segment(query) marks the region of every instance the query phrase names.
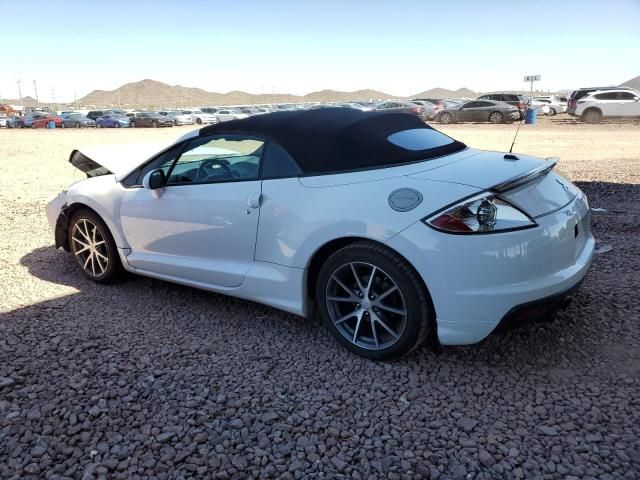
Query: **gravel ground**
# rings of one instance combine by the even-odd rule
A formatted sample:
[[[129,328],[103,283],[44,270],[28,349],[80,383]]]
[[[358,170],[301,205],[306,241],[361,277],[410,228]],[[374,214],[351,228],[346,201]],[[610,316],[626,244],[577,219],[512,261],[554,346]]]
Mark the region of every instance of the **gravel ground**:
[[[76,177],[64,160],[77,144],[166,139],[189,129],[85,131],[0,131],[0,204],[2,208],[0,246],[0,478],[30,479],[252,478],[631,479],[640,478],[640,302],[638,295],[640,260],[640,126],[636,123],[584,125],[559,116],[522,129],[514,151],[561,158],[560,170],[588,194],[592,207],[608,210],[593,214],[593,227],[600,251],[577,299],[552,322],[489,338],[475,346],[444,348],[439,354],[426,346],[410,357],[393,363],[374,363],[347,353],[323,330],[298,318],[259,305],[144,278],[131,278],[117,286],[98,286],[85,280],[68,254],[54,250],[43,210],[45,202]],[[502,149],[509,147],[516,126],[451,125],[446,132],[476,147]]]

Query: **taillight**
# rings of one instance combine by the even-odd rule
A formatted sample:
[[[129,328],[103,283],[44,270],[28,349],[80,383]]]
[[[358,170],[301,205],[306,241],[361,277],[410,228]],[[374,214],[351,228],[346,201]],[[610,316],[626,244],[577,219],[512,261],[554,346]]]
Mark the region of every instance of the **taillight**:
[[[419,113],[421,112],[421,108],[417,107],[414,107],[409,110],[414,113]]]

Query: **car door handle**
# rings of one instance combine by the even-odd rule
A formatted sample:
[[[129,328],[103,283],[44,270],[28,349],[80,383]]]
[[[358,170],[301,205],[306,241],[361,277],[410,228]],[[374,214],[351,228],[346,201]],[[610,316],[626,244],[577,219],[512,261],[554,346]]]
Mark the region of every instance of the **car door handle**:
[[[247,201],[247,206],[251,208],[256,209],[260,207],[262,195],[260,194],[252,194],[248,196]]]

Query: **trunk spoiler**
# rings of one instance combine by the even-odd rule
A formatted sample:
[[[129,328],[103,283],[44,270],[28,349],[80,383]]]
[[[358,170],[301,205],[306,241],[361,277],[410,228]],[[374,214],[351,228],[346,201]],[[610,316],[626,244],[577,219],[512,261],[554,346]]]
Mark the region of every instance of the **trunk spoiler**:
[[[521,175],[516,176],[491,188],[490,191],[497,193],[503,193],[507,191],[529,183],[548,174],[555,166],[559,162],[559,157],[548,157],[545,163]]]

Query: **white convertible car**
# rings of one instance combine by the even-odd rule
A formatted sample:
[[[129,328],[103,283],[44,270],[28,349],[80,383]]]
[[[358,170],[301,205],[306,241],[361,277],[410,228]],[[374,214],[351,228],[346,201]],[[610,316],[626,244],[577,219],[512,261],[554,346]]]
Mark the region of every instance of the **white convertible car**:
[[[427,126],[414,115],[339,108],[273,113],[209,126],[190,133],[154,155],[128,146],[125,152],[74,150],[69,161],[89,177],[72,185],[47,205],[47,216],[55,232],[55,245],[71,252],[84,273],[93,281],[107,283],[126,271],[256,301],[308,318],[318,313],[332,334],[351,351],[373,359],[391,359],[410,352],[432,334],[442,344],[472,344],[492,333],[553,315],[577,288],[590,268],[594,249],[586,197],[576,186],[552,171],[557,160],[475,150]]]

